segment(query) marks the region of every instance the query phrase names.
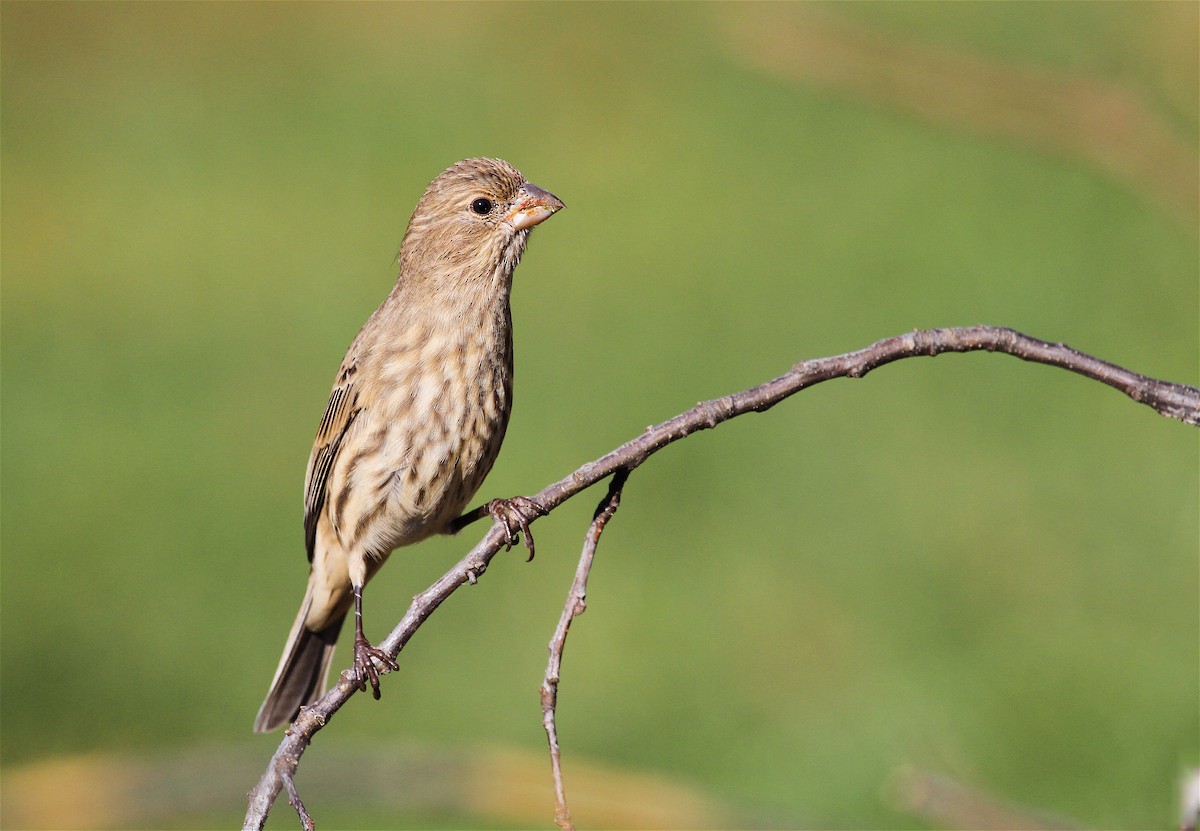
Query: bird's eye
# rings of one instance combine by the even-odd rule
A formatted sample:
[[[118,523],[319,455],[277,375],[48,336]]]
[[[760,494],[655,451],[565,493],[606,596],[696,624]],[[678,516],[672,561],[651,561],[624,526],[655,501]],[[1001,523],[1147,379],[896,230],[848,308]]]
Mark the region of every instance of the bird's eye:
[[[478,198],[473,200],[470,207],[473,212],[479,215],[486,215],[492,211],[493,203],[488,198]]]

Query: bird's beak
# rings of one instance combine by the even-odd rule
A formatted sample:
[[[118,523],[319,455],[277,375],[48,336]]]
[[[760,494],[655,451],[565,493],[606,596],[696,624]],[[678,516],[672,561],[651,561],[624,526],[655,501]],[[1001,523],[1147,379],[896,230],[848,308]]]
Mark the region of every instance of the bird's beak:
[[[564,203],[549,192],[527,182],[521,186],[521,192],[515,205],[503,219],[517,230],[530,229],[565,207]]]

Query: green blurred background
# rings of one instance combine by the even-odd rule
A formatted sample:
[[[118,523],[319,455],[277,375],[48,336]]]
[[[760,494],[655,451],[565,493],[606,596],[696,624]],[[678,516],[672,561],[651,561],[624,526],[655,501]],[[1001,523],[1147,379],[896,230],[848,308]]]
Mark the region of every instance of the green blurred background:
[[[424,184],[459,157],[503,156],[570,206],[535,233],[516,282],[517,402],[505,449],[481,497],[530,493],[696,401],[751,386],[806,358],[836,354],[919,327],[993,323],[1069,344],[1153,377],[1198,383],[1197,8],[1196,3],[743,5],[97,4],[4,2],[2,13],[3,377],[2,751],[4,827],[204,827],[233,825],[279,737],[249,733],[304,587],[300,494],[308,451],[343,349],[393,282],[391,259]],[[588,600],[567,648],[559,711],[568,787],[580,825],[926,827],[978,824],[994,804],[1110,829],[1175,825],[1180,773],[1200,761],[1197,434],[1092,381],[1000,355],[902,361],[857,382],[837,381],[668,449],[637,472],[601,545]],[[378,703],[357,696],[305,756],[298,783],[321,827],[552,825],[536,687],[597,489],[537,523],[538,560],[502,555],[479,585],[454,596],[410,644]],[[368,591],[368,634],[382,638],[408,603],[483,533],[478,528],[398,554]],[[968,807],[948,816],[933,783],[952,787]],[[295,828],[297,818],[281,800],[270,827]]]

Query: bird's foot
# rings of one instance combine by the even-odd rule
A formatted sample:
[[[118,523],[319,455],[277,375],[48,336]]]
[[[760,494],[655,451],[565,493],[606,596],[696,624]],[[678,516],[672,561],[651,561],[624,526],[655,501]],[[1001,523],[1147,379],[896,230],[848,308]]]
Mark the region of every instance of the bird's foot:
[[[398,665],[395,660],[384,651],[372,646],[364,637],[357,636],[354,643],[354,653],[353,680],[356,687],[360,692],[365,692],[368,681],[371,686],[373,696],[377,701],[380,697],[379,680],[379,671],[375,664],[376,659],[385,668],[392,671],[398,670]]]
[[[492,518],[503,525],[506,535],[506,551],[516,543],[518,530],[523,536],[525,545],[529,553],[527,561],[531,561],[535,554],[535,543],[529,525],[536,518],[546,513],[542,506],[533,500],[522,496],[507,499],[495,499],[486,504],[485,509]]]

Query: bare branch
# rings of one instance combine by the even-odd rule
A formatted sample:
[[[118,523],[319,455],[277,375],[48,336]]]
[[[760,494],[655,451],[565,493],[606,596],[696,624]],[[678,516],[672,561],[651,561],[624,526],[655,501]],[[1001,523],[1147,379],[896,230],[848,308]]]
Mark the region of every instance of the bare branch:
[[[1200,389],[1143,376],[1068,347],[1042,341],[1007,328],[977,326],[960,328],[920,330],[880,341],[864,349],[842,355],[798,363],[787,374],[743,391],[702,403],[650,429],[529,498],[510,500],[509,520],[522,529],[595,483],[620,472],[622,479],[657,451],[687,436],[746,413],[764,411],[801,390],[836,377],[861,378],[873,369],[903,358],[975,351],[1003,352],[1025,360],[1066,369],[1112,387],[1165,416],[1192,425],[1200,425]],[[292,779],[300,759],[313,737],[356,691],[346,672],[323,698],[302,711],[286,733],[259,782],[249,795],[245,829],[263,829],[268,811],[282,789],[286,788],[307,829],[312,821],[303,810]],[[479,543],[427,590],[415,596],[406,614],[379,647],[394,659],[416,631],[446,598],[464,583],[477,581],[501,548],[511,541],[512,532],[506,523],[497,520]],[[589,538],[603,530],[594,523]],[[602,505],[613,502],[616,487]]]

